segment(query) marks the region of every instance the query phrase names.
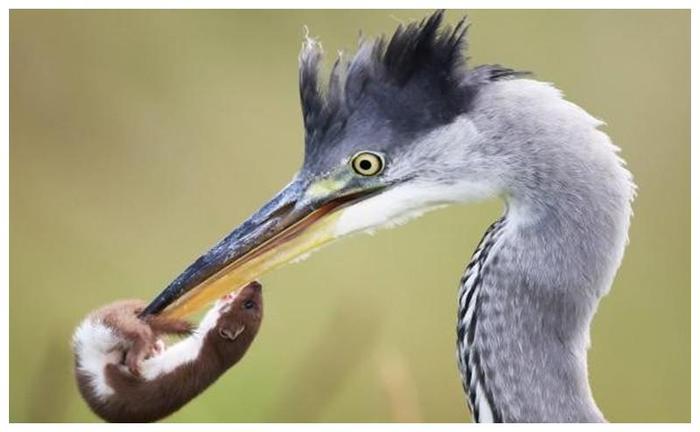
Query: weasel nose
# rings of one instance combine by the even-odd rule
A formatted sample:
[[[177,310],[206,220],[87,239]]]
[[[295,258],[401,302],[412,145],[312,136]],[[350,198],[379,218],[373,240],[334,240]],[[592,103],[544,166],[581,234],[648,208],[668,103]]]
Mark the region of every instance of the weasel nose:
[[[262,290],[262,286],[258,281],[255,281],[251,282],[240,291],[243,293],[249,293],[255,295],[261,295]]]

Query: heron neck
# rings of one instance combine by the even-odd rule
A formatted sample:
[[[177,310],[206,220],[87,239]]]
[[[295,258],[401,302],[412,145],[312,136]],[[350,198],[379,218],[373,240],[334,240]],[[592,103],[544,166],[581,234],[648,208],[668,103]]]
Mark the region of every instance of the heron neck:
[[[496,190],[506,197],[507,211],[497,236],[488,233],[483,242],[490,242],[488,257],[477,251],[464,280],[460,301],[460,331],[461,366],[475,411],[482,405],[485,419],[509,421],[603,421],[602,416],[592,397],[587,375],[587,353],[590,324],[601,297],[608,292],[623,255],[630,219],[634,185],[608,136],[599,130],[600,122],[575,105],[565,101],[557,89],[534,80],[516,79],[497,82],[482,88],[473,103],[469,132],[460,142],[467,142],[464,175],[487,191]]]
[[[471,362],[476,364],[475,380],[481,385],[472,402],[480,421],[504,421],[508,422],[541,421],[575,422],[603,420],[593,400],[587,379],[586,354],[589,324],[597,302],[573,293],[573,287],[563,293],[559,291],[554,280],[547,281],[535,274],[535,255],[547,252],[545,248],[519,249],[517,237],[532,235],[534,227],[523,230],[506,217],[501,233],[482,265],[480,286],[475,294],[474,328],[469,357]],[[565,256],[559,255],[557,259],[566,260]]]
[[[627,198],[620,196],[620,203],[600,202],[600,194],[616,196],[603,179],[586,179],[592,184],[583,186],[570,183],[582,179],[554,178],[557,189],[578,191],[574,199],[554,195],[548,183],[508,199],[508,210],[487,256],[482,258],[474,315],[475,324],[471,357],[477,358],[482,402],[491,406],[491,419],[506,421],[596,422],[605,420],[593,399],[587,376],[587,353],[590,324],[601,297],[608,291],[624,250],[629,218]]]

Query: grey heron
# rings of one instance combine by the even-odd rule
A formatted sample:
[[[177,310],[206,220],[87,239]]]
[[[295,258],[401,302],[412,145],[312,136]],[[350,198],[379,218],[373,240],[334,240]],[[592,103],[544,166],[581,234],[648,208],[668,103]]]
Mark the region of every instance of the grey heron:
[[[608,136],[598,129],[602,123],[563,97],[558,89],[517,71],[497,65],[467,66],[465,54],[467,24],[464,18],[453,27],[442,25],[443,13],[439,11],[421,21],[399,26],[392,36],[362,41],[354,57],[334,62],[327,85],[322,85],[319,70],[322,54],[319,42],[307,37],[300,53],[299,80],[305,139],[305,155],[301,169],[281,192],[192,264],[155,299],[143,313],[179,317],[197,310],[222,294],[327,243],[349,235],[395,225],[445,205],[501,196],[506,204],[503,216],[488,229],[462,276],[458,294],[457,357],[467,400],[476,421],[512,422],[527,421],[590,422],[605,420],[593,399],[587,376],[587,353],[590,323],[601,298],[608,292],[623,256],[636,186]]]

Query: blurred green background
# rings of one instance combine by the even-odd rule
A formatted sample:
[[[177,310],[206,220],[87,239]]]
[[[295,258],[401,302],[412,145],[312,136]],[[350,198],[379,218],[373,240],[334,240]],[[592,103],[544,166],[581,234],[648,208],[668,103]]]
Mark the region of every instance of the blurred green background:
[[[123,297],[151,298],[186,266],[290,180],[302,160],[303,138],[297,86],[297,56],[305,24],[331,54],[338,49],[353,50],[360,28],[366,36],[392,32],[398,22],[423,17],[427,11],[12,11],[10,17],[10,204],[10,421],[94,421],[74,387],[69,342],[73,329],[90,309]],[[497,63],[535,72],[538,79],[555,83],[573,101],[610,124],[605,129],[620,147],[639,187],[627,254],[610,295],[603,301],[594,322],[589,363],[594,397],[610,421],[690,421],[690,13],[686,11],[473,11],[469,12],[472,64]],[[327,248],[306,261],[265,276],[266,318],[259,337],[246,358],[199,398],[169,420],[173,421],[373,421],[461,422],[469,420],[455,360],[456,291],[463,268],[486,227],[501,214],[502,205],[495,201],[441,210],[395,230],[355,237]],[[449,11],[448,20],[453,23],[465,12]]]

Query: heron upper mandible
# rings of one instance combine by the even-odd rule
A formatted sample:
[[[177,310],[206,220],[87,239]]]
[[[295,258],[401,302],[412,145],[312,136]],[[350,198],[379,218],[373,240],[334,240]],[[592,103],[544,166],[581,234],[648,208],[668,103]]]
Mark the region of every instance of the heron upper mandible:
[[[324,244],[355,233],[391,226],[442,206],[499,196],[506,202],[504,215],[488,229],[465,271],[459,287],[457,332],[458,361],[468,402],[476,422],[592,422],[605,420],[593,399],[586,374],[590,323],[601,297],[608,292],[625,250],[635,187],[616,146],[598,128],[602,123],[574,104],[563,99],[559,89],[497,64],[467,68],[465,53],[467,23],[464,18],[453,27],[443,26],[441,10],[421,21],[399,26],[391,37],[362,41],[353,58],[334,62],[327,88],[320,88],[319,69],[322,53],[319,43],[307,37],[300,53],[299,79],[305,138],[305,155],[302,167],[282,191],[178,276],[143,312],[178,317],[200,309],[222,294]]]

